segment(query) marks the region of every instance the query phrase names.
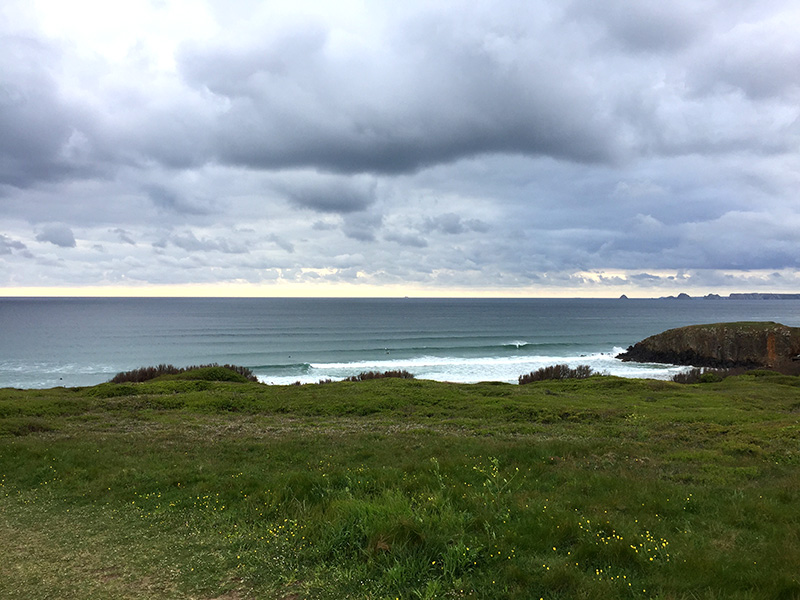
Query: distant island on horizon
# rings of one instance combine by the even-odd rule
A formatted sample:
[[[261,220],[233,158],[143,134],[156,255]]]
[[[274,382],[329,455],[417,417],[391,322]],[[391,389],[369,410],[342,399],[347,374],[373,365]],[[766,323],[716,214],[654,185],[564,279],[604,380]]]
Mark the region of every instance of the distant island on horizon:
[[[800,293],[767,293],[755,292],[753,293],[732,293],[727,296],[711,293],[704,296],[691,296],[685,293],[681,293],[676,296],[664,296],[657,298],[663,300],[690,300],[695,299],[718,300],[771,300],[775,299],[784,300],[800,300]],[[626,295],[622,294],[619,299],[629,299]]]

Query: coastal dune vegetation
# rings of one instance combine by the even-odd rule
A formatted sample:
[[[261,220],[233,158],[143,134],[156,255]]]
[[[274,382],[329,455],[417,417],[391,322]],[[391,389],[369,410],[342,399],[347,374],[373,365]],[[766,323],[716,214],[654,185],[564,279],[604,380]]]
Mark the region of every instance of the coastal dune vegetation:
[[[138,383],[168,376],[179,378],[216,380],[221,381],[246,381],[257,382],[258,378],[249,368],[236,365],[225,364],[221,366],[216,363],[185,367],[179,367],[169,364],[161,364],[157,366],[143,367],[119,373],[111,379],[111,383],[122,383],[131,382]]]
[[[538,381],[565,379],[583,379],[596,374],[590,366],[586,365],[579,365],[575,368],[571,368],[565,364],[558,364],[544,367],[519,377],[517,382],[521,385]]]
[[[0,391],[0,535],[4,541],[0,573],[0,597],[12,599],[63,598],[321,599],[364,598],[722,599],[800,598],[800,378],[764,370],[706,379],[699,384],[600,377],[543,378],[523,386],[497,383],[453,384],[390,376],[303,386],[269,386],[253,382],[235,370],[213,365],[143,380],[110,382],[91,387]]]

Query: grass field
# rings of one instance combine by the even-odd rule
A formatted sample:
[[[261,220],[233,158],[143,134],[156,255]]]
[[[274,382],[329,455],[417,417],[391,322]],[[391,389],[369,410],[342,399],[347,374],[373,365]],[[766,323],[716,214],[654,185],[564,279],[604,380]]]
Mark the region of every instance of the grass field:
[[[169,379],[75,389],[0,390],[0,599],[178,598],[217,599],[383,598],[708,599],[800,598],[800,378],[756,372],[711,383],[690,385],[609,377],[539,382],[523,386],[491,383],[468,385],[392,379],[281,387],[250,383]]]

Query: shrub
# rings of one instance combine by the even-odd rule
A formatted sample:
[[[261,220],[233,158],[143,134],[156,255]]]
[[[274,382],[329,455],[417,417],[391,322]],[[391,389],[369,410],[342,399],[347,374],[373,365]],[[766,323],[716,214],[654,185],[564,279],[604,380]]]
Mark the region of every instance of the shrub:
[[[155,366],[143,367],[129,371],[119,373],[109,381],[113,383],[138,383],[151,380],[166,375],[181,375],[186,374],[185,378],[192,379],[191,371],[200,371],[199,378],[203,379],[227,381],[239,379],[231,376],[230,372],[237,374],[248,381],[257,382],[257,378],[249,368],[235,365],[220,365],[213,363],[211,364],[186,367],[176,367],[172,365],[162,364]]]
[[[589,365],[579,365],[573,369],[566,364],[560,364],[543,367],[526,375],[519,376],[518,380],[519,384],[525,384],[539,381],[550,380],[573,379],[584,379],[596,374]]]
[[[357,375],[348,377],[344,380],[354,382],[374,379],[391,378],[414,379],[414,375],[404,370],[394,370],[390,371],[378,372],[375,371],[363,372]]]
[[[248,369],[229,365],[223,366],[210,365],[188,368],[180,373],[168,377],[174,379],[198,381],[223,381],[245,383],[249,381],[257,381],[257,378],[248,376],[253,374]]]
[[[124,383],[128,382],[137,383],[150,380],[166,374],[176,374],[181,371],[172,365],[161,364],[156,366],[143,367],[125,372],[121,372],[114,376],[110,381],[112,383]]]
[[[719,369],[709,368],[693,368],[687,371],[675,374],[672,378],[673,382],[685,384],[706,383],[712,383],[721,381],[725,378],[734,375],[738,375],[746,371],[742,368]]]

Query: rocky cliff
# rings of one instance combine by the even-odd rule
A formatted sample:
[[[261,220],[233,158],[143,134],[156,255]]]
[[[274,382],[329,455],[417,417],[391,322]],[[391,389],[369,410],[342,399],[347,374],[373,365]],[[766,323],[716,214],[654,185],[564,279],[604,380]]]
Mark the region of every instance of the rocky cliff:
[[[772,322],[736,322],[689,326],[669,330],[647,338],[630,347],[617,357],[624,361],[651,362],[721,368],[738,367],[779,367],[790,362],[800,354],[800,329]]]

